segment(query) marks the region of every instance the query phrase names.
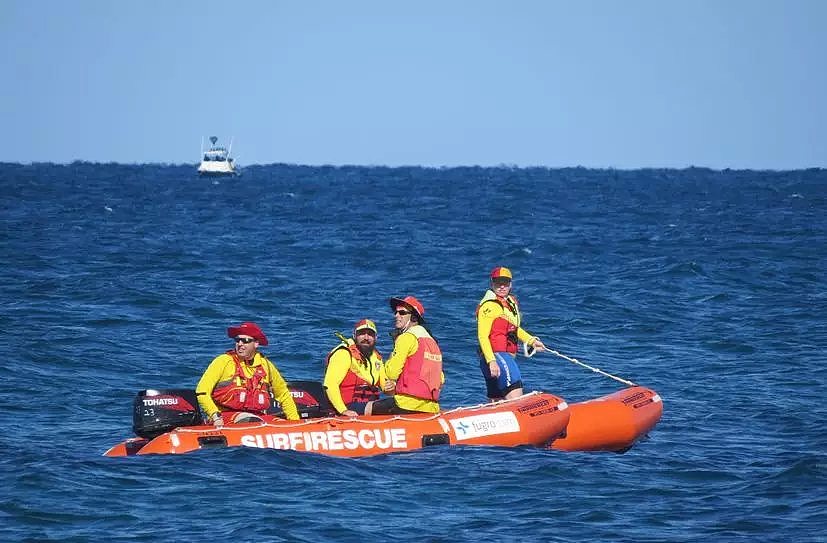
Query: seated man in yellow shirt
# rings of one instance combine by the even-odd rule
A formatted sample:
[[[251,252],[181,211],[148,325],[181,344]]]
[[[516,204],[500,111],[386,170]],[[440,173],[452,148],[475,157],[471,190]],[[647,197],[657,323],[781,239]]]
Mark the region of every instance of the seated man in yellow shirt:
[[[299,415],[294,399],[284,380],[273,363],[257,351],[259,346],[268,346],[267,338],[255,323],[245,322],[238,326],[228,328],[228,337],[233,338],[235,348],[216,357],[206,369],[195,390],[198,402],[208,421],[219,427],[226,422],[241,422],[245,416],[265,414],[272,405],[273,397],[279,402],[288,420],[299,420]]]
[[[385,366],[386,375],[388,380],[383,390],[394,391],[393,397],[380,400],[373,404],[372,414],[438,413],[440,409],[438,399],[444,380],[441,349],[426,327],[424,319],[424,307],[413,295],[402,298],[390,298],[390,307],[394,312],[396,337],[393,351]]]
[[[326,359],[326,368],[323,386],[331,405],[338,414],[348,416],[371,415],[374,401],[379,400],[381,388],[385,385],[386,378],[381,355],[375,348],[377,331],[375,323],[368,319],[362,319],[355,325],[352,338],[347,338],[337,333],[342,342],[331,350]]]

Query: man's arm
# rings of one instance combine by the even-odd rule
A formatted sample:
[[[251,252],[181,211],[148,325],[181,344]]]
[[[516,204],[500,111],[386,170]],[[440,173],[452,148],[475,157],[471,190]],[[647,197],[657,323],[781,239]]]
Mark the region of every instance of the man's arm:
[[[350,368],[351,361],[350,352],[346,349],[338,349],[331,357],[326,370],[323,383],[327,396],[333,408],[340,414],[347,410],[347,407],[343,401],[341,394],[340,386]]]
[[[401,375],[405,362],[409,356],[416,352],[418,345],[417,337],[410,333],[404,333],[398,336],[394,345],[394,350],[385,364],[385,372],[388,379],[395,381]]]
[[[211,394],[216,385],[221,379],[225,365],[227,361],[224,359],[225,355],[218,355],[209,365],[196,386],[196,396],[199,404],[205,416],[210,420],[220,410],[212,398]]]
[[[297,407],[290,391],[285,381],[275,366],[268,359],[267,363],[270,367],[270,384],[275,398],[281,406],[288,420],[300,420]]]
[[[492,300],[483,303],[478,313],[478,323],[477,327],[478,341],[484,358],[487,363],[495,360],[494,354],[489,337],[494,320],[503,314],[503,309],[500,304]]]

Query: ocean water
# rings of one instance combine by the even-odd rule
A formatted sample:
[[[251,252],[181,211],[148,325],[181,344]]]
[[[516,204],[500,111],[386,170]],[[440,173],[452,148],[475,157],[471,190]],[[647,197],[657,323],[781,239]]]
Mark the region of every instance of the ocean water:
[[[240,179],[199,179],[192,166],[78,164],[0,164],[0,356],[4,378],[0,395],[0,540],[7,541],[478,541],[827,541],[827,384],[827,171],[597,170],[584,169],[313,167],[282,165],[248,167]],[[340,459],[290,451],[239,449],[207,450],[181,456],[106,458],[101,453],[131,435],[131,401],[144,388],[193,387],[211,358],[229,348],[226,326],[247,320],[260,322],[272,344],[264,349],[288,379],[321,379],[323,355],[337,342],[332,334],[367,316],[380,324],[379,350],[390,352],[390,295],[417,295],[445,354],[444,407],[481,403],[485,393],[475,354],[474,309],[485,288],[491,267],[510,266],[527,329],[564,354],[656,390],[664,400],[664,416],[648,437],[625,454],[520,449],[435,447],[418,452],[359,459]],[[549,354],[520,360],[527,390],[548,390],[574,402],[614,392],[621,384]]]

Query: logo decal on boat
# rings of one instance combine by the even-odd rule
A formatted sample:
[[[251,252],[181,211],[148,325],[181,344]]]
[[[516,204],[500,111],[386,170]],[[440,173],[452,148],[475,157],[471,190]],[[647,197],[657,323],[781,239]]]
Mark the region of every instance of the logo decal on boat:
[[[402,428],[382,429],[355,429],[301,432],[273,433],[254,435],[243,435],[240,439],[240,444],[247,447],[312,451],[389,449],[408,450],[406,430]]]
[[[513,412],[504,412],[458,418],[450,421],[453,427],[458,440],[465,440],[483,436],[501,434],[506,433],[519,432],[520,428],[518,420]]]
[[[537,409],[548,406],[551,402],[547,399],[541,399],[524,406],[518,408],[519,413],[525,413]]]
[[[187,401],[182,398],[174,396],[163,395],[163,396],[146,397],[142,399],[143,407],[160,407],[162,406],[169,407],[171,411],[185,411],[195,409]]]
[[[156,398],[144,398],[143,401],[144,406],[174,405],[178,404],[178,399],[171,397],[160,397]]]

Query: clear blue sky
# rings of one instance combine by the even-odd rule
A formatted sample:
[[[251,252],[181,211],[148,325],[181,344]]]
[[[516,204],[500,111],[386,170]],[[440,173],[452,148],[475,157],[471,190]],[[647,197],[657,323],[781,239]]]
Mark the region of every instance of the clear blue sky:
[[[346,1],[78,0],[0,0],[0,162],[69,161],[197,163],[202,136],[234,137],[234,153],[241,165],[270,163],[452,166],[459,165],[577,166],[627,168],[704,166],[714,168],[784,169],[827,166],[827,0],[690,0],[494,1],[488,0]]]

